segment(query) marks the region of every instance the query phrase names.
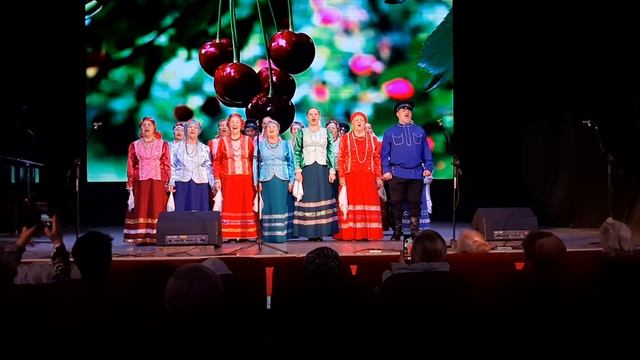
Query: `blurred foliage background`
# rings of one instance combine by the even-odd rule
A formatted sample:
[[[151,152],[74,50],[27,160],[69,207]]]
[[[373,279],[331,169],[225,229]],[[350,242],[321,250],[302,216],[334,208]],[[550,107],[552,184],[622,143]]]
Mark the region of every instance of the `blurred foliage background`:
[[[451,156],[448,152],[444,130],[435,124],[437,119],[444,119],[449,134],[453,132],[452,19],[452,1],[418,0],[389,5],[380,0],[299,0],[292,3],[295,31],[308,34],[315,41],[316,57],[310,68],[294,77],[298,86],[293,101],[296,107],[296,120],[306,124],[305,113],[309,106],[319,107],[324,122],[332,118],[347,123],[351,112],[362,111],[367,114],[376,134],[381,138],[385,129],[397,122],[392,106],[398,99],[415,101],[414,120],[426,129],[436,162],[435,179],[452,178]],[[201,69],[198,59],[199,46],[216,37],[218,1],[191,0],[107,1],[102,9],[94,9],[85,22],[86,56],[86,108],[87,128],[90,132],[95,121],[104,124],[93,135],[87,149],[88,181],[126,181],[126,148],[138,135],[138,122],[144,116],[154,116],[165,140],[171,140],[175,106],[184,103],[194,110],[196,119],[203,123],[201,141],[205,142],[216,135],[218,121],[234,111],[244,115],[244,109],[226,107],[217,101],[212,78]],[[235,0],[241,61],[258,70],[267,64],[255,0]],[[267,37],[287,27],[286,0],[271,0],[277,25],[273,24],[265,0],[261,0],[261,9],[267,9],[265,20]],[[222,1],[221,37],[230,37],[228,2]]]

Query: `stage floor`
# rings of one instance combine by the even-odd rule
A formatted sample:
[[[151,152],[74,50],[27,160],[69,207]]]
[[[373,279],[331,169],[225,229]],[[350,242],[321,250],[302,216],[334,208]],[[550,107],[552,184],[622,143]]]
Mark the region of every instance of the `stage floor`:
[[[131,244],[123,243],[123,227],[104,227],[91,229],[104,232],[109,234],[114,238],[113,249],[114,258],[130,258],[135,259],[151,257],[201,257],[224,256],[302,256],[313,249],[322,246],[329,246],[342,255],[371,255],[400,253],[402,242],[388,240],[392,232],[385,232],[385,240],[379,241],[340,241],[325,237],[322,242],[310,242],[304,239],[291,239],[288,243],[278,244],[269,244],[260,248],[255,243],[247,242],[240,243],[232,242],[226,242],[219,248],[201,245],[193,246],[136,246]],[[565,243],[569,250],[591,250],[600,248],[597,228],[544,228],[543,230],[551,231],[560,237]],[[46,237],[33,238],[33,246],[29,246],[23,259],[48,259],[51,253],[51,245]],[[492,241],[491,243],[498,246],[494,252],[505,252],[520,251],[520,241]],[[448,243],[452,236],[452,227],[450,223],[433,223],[431,228],[442,234]],[[64,242],[69,250],[75,241],[75,233],[64,233]],[[456,236],[466,229],[470,228],[470,223],[457,224],[456,231]],[[5,243],[15,241],[16,237],[5,237],[0,240]],[[640,242],[640,234],[634,233],[635,242]],[[271,246],[286,251],[285,253],[272,249]]]

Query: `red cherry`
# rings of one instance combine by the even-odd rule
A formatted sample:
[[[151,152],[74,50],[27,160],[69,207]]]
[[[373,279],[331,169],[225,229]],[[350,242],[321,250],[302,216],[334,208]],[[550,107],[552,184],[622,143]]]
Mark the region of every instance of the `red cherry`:
[[[288,130],[294,119],[295,115],[295,106],[287,97],[271,97],[260,94],[253,98],[247,107],[245,113],[247,118],[258,119],[262,119],[268,116],[277,121],[280,125],[280,134]]]
[[[274,87],[272,95],[275,96],[282,96],[291,99],[295,93],[296,87],[295,79],[290,74],[275,68],[273,70],[272,82]],[[264,66],[258,73],[259,78],[260,76],[261,88],[260,93],[268,97],[270,88],[269,77],[269,68]]]
[[[281,70],[291,74],[298,74],[308,69],[315,57],[315,46],[312,39],[304,33],[297,33],[287,30],[281,30],[271,37],[269,48],[269,55],[276,66]]]
[[[228,107],[242,108],[243,107],[242,103],[238,102],[229,101],[223,98],[220,98],[216,93],[216,98],[219,102]]]
[[[248,65],[241,63],[227,63],[218,67],[214,76],[214,87],[216,91],[216,95],[221,102],[228,106],[235,107],[243,107],[247,106],[253,97],[258,94],[260,87],[260,80],[256,72]]]
[[[215,39],[202,45],[199,51],[199,62],[204,71],[211,76],[214,76],[216,68],[225,63],[231,63],[233,60],[233,52],[231,39],[226,38],[222,38],[218,40]]]

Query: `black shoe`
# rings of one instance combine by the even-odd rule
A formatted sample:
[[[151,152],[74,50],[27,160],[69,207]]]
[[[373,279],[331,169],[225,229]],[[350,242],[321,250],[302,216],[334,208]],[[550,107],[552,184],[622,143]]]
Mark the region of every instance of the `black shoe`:
[[[403,232],[401,231],[394,231],[392,235],[390,240],[393,241],[398,241],[402,240]]]

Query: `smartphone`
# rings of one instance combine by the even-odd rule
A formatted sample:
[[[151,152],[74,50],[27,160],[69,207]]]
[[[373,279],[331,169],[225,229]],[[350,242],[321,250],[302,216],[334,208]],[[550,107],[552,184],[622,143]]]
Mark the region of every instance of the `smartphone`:
[[[47,226],[50,230],[52,226],[52,219],[50,213],[49,208],[47,203],[36,203],[37,213],[39,218],[38,219],[38,226],[42,231]]]
[[[51,229],[52,225],[52,220],[48,213],[41,213],[40,216],[40,225],[42,228],[47,227],[47,228]]]
[[[412,261],[411,260],[411,253],[413,245],[413,237],[404,237],[403,244],[403,257],[405,261],[406,262]]]

